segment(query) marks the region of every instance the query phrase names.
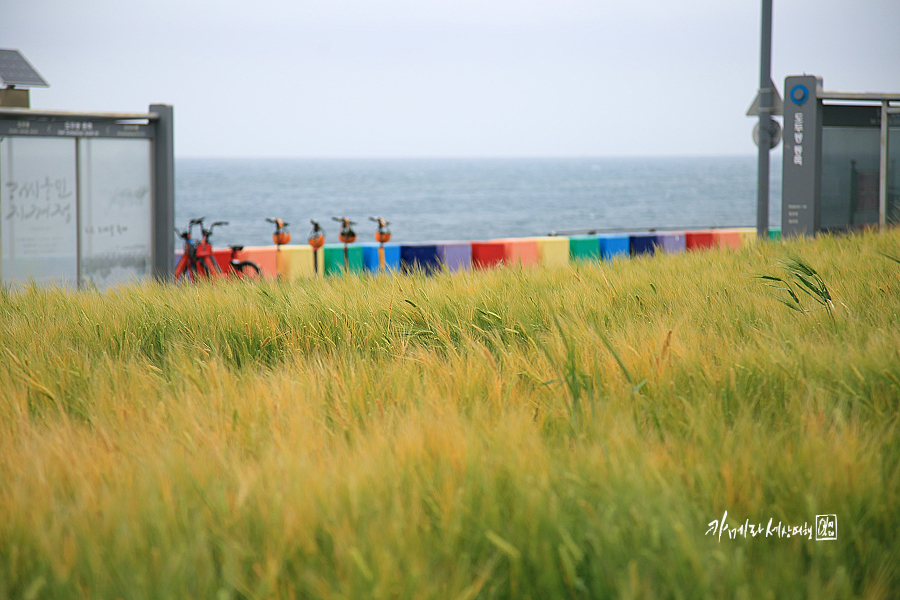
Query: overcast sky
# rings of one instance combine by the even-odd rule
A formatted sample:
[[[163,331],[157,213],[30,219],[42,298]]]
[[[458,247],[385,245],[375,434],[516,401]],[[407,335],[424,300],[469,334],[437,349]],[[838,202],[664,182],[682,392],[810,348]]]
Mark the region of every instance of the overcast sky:
[[[340,157],[753,155],[752,119],[744,116],[759,87],[760,0],[646,0],[642,2],[591,0],[169,0],[134,2],[129,0],[1,0],[0,5],[0,48],[20,50],[52,87],[31,90],[32,108],[143,112],[154,102],[174,105],[177,157]],[[900,13],[895,0],[774,0],[772,75],[782,96],[785,75],[808,73],[823,76],[826,90],[900,92]]]

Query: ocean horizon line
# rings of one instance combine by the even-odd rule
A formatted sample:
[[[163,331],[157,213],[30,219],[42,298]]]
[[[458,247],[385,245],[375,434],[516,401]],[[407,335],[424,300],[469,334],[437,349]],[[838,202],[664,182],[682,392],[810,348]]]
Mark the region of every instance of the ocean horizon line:
[[[504,155],[444,155],[416,156],[412,155],[380,156],[233,156],[174,155],[176,160],[218,160],[241,161],[269,160],[274,161],[365,161],[378,162],[401,161],[490,161],[533,160],[549,161],[562,160],[621,160],[625,161],[652,160],[669,160],[726,159],[757,159],[754,153],[742,154],[685,154],[663,155]]]

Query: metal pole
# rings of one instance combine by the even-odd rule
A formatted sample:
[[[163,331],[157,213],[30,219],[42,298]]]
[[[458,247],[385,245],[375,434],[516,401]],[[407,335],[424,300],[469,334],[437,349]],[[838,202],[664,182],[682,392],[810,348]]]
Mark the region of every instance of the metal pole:
[[[768,236],[769,212],[769,155],[771,147],[771,114],[772,108],[771,53],[772,0],[762,0],[761,39],[759,101],[758,172],[757,236],[766,240]]]
[[[886,228],[887,199],[888,142],[889,134],[889,123],[888,100],[883,100],[881,110],[880,145],[879,189],[879,226],[882,231]]]
[[[153,144],[153,185],[154,189],[153,230],[153,276],[159,280],[170,280],[174,273],[175,226],[174,221],[175,192],[174,159],[174,126],[173,107],[169,105],[150,105],[150,112],[158,115],[151,121],[156,123]]]
[[[90,194],[90,186],[88,194],[82,194],[82,188],[83,184],[90,183],[82,181],[81,156],[81,148],[87,146],[80,138],[75,138],[75,184],[76,208],[75,212],[76,232],[76,288],[81,290],[84,284],[83,278],[82,257],[83,240],[82,231],[82,203],[86,201],[85,196]],[[87,164],[91,165],[91,158],[89,155]]]

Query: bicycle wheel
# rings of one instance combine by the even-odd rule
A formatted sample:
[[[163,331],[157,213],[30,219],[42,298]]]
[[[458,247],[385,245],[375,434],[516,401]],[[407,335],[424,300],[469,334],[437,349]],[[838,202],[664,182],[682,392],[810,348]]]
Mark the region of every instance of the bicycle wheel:
[[[232,263],[232,267],[239,277],[243,279],[260,279],[260,267],[251,261],[241,261]]]

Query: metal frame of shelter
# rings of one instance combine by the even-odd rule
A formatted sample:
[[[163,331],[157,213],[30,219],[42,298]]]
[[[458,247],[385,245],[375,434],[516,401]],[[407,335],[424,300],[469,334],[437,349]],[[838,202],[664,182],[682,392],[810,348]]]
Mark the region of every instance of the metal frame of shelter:
[[[818,96],[819,101],[838,101],[880,105],[880,145],[879,168],[879,225],[882,229],[886,227],[888,188],[888,164],[891,115],[900,115],[900,106],[892,106],[890,102],[900,102],[900,93],[881,93],[822,91]]]
[[[76,138],[76,156],[73,160],[77,163],[77,148],[81,140],[94,139],[145,139],[150,141],[149,187],[150,221],[149,275],[158,279],[170,279],[173,273],[174,223],[174,173],[173,106],[154,103],[147,113],[118,113],[35,110],[24,108],[0,108],[0,139]],[[77,285],[81,288],[85,283],[82,261],[82,224],[78,222],[81,202],[78,165],[74,168],[76,175],[75,195]]]

